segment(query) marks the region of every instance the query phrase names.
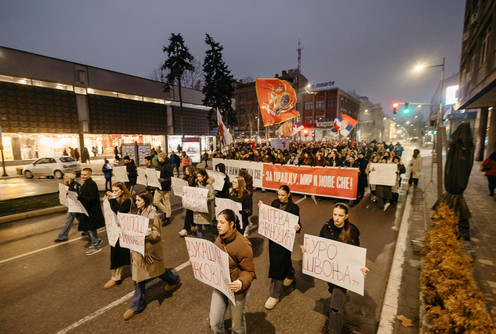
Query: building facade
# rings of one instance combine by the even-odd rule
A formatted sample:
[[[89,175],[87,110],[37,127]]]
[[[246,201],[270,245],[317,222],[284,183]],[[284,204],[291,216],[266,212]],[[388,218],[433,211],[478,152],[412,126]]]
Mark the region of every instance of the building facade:
[[[496,150],[496,115],[494,109],[496,105],[496,0],[483,1],[479,0],[467,0],[465,9],[460,68],[458,101],[456,105],[456,110],[467,109],[478,109],[476,124],[476,160],[479,161]]]
[[[144,149],[154,147],[167,148],[167,136],[182,135],[205,137],[204,147],[209,145],[212,139],[207,137],[209,133],[208,122],[208,109],[202,105],[203,94],[199,91],[182,88],[183,112],[179,112],[178,91],[177,86],[166,95],[160,82],[63,60],[43,56],[0,46],[0,122],[5,159],[9,161],[29,160],[48,155],[61,155],[65,148],[78,148],[80,152],[86,147],[91,152],[94,147],[99,155],[112,155],[116,145],[121,151],[123,146],[138,145]]]

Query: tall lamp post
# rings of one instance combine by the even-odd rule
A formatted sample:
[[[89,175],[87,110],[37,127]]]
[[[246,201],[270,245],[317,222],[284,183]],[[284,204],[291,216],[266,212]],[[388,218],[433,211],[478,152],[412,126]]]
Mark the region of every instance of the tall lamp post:
[[[442,64],[433,65],[427,66],[419,65],[414,69],[418,72],[426,68],[437,67],[441,67],[442,69],[441,73],[440,90],[440,99],[439,108],[437,116],[437,123],[436,130],[437,128],[436,139],[436,151],[437,173],[437,196],[438,200],[441,198],[443,190],[443,180],[442,149],[442,138],[441,125],[443,118],[443,86],[444,82],[445,62],[444,56]]]
[[[257,143],[259,143],[260,139],[259,141],[260,135],[260,124],[259,126],[260,120],[258,116],[255,116],[255,117],[257,120]]]

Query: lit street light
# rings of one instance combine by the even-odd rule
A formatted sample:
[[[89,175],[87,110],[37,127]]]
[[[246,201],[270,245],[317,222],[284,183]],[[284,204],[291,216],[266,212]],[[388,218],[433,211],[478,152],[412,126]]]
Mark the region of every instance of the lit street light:
[[[415,69],[416,72],[420,72],[426,68],[437,67],[441,67],[442,69],[441,73],[440,88],[440,99],[439,110],[437,116],[437,126],[436,141],[437,159],[436,157],[437,165],[437,196],[438,200],[441,198],[443,189],[442,160],[442,134],[440,130],[441,126],[443,109],[443,87],[445,67],[445,59],[443,56],[443,60],[442,64],[433,65],[427,66],[421,64],[416,66]]]

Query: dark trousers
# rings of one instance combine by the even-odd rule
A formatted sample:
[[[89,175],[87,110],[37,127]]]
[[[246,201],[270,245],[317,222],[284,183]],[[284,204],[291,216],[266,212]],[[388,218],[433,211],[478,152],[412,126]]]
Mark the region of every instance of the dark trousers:
[[[346,300],[346,294],[347,290],[338,286],[333,286],[332,293],[330,288],[332,295],[330,305],[329,317],[328,334],[340,334],[343,326],[344,309],[344,305]]]
[[[105,187],[106,191],[112,191],[112,187],[111,178],[105,178],[106,182],[105,183]]]
[[[191,210],[186,209],[186,211],[184,223],[184,229],[189,233],[187,234],[191,234],[191,227],[196,225],[193,221],[193,211]]]
[[[140,282],[134,282],[135,291],[131,301],[130,309],[136,311],[140,311],[144,309],[145,305],[145,285],[147,281],[142,281]],[[179,279],[179,275],[176,273],[168,269],[166,269],[164,273],[158,277],[169,285],[173,285],[177,283]]]
[[[491,197],[493,194],[494,196],[494,191],[496,187],[496,176],[487,175],[488,183],[488,185],[490,192]]]

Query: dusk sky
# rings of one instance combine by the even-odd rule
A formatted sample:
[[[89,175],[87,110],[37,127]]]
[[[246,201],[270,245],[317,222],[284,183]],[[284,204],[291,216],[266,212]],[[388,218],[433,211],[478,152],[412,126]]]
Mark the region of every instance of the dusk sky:
[[[391,115],[393,101],[429,102],[440,80],[440,68],[432,68],[420,75],[410,71],[420,60],[432,65],[442,63],[442,58],[446,57],[446,78],[459,71],[465,1],[457,0],[354,0],[262,1],[212,0],[208,1],[170,0],[117,1],[87,0],[83,1],[51,0],[22,1],[0,0],[0,45],[61,59],[147,78],[166,59],[161,47],[166,44],[171,33],[181,33],[193,56],[202,62],[206,48],[204,41],[206,32],[224,47],[224,59],[236,79],[248,77],[272,77],[283,70],[297,68],[297,39],[302,41],[302,72],[312,84],[335,81],[336,86],[346,91],[351,90],[368,97],[373,103],[381,103],[385,113]]]

